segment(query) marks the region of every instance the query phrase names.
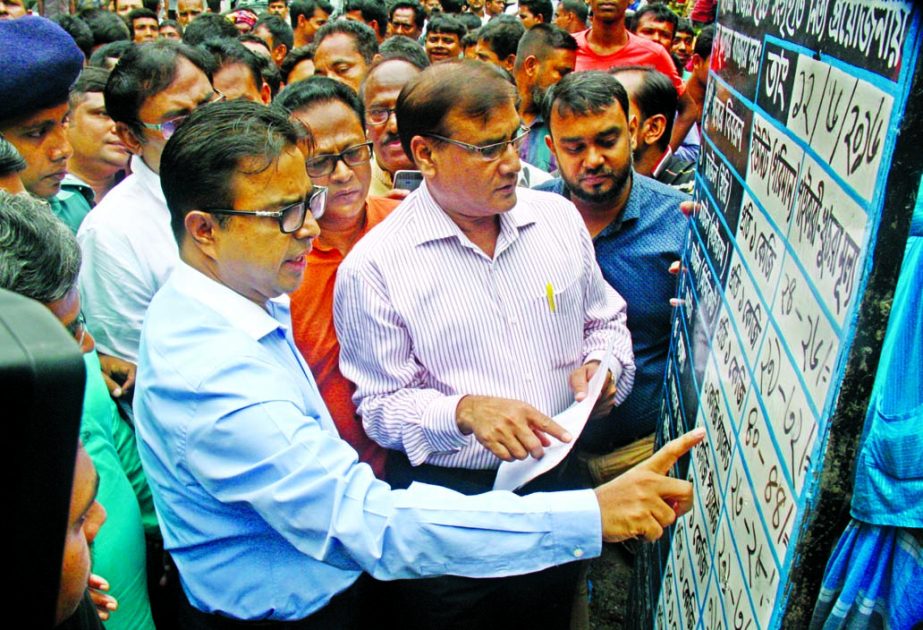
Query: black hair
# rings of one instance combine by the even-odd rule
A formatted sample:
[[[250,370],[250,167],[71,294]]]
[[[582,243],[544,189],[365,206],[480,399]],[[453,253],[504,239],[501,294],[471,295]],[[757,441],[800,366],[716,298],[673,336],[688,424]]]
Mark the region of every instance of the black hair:
[[[715,32],[715,28],[714,24],[710,24],[702,29],[697,36],[694,45],[694,53],[704,60],[709,58],[712,52],[712,48]]]
[[[516,66],[517,70],[524,63],[527,57],[534,56],[541,61],[555,50],[571,50],[576,51],[578,47],[577,42],[573,36],[563,29],[553,24],[538,24],[526,31],[520,40],[516,53]]]
[[[127,14],[126,19],[132,39],[134,39],[134,20],[144,18],[153,19],[157,24],[159,30],[159,23],[157,15],[151,9],[143,8],[134,9]]]
[[[506,59],[510,55],[516,55],[520,40],[526,31],[520,20],[508,15],[509,19],[497,18],[490,21],[478,31],[477,40],[485,42],[501,61]]]
[[[466,4],[465,0],[440,0],[443,14],[447,14],[455,16],[462,13]]]
[[[110,71],[104,68],[89,66],[83,69],[74,84],[70,87],[69,104],[72,109],[82,102],[85,95],[89,93],[104,93]]]
[[[649,66],[631,65],[629,66],[617,66],[610,69],[609,73],[618,78],[620,74],[631,72],[640,73],[642,80],[636,92],[632,95],[640,115],[639,125],[652,116],[659,114],[664,116],[667,122],[665,131],[658,142],[658,146],[661,150],[665,150],[669,143],[675,116],[677,109],[678,98],[675,87],[668,76]]]
[[[313,18],[315,10],[318,8],[329,15],[333,13],[333,8],[331,4],[325,0],[294,0],[289,5],[289,15],[291,27],[296,28],[298,24],[298,17],[303,15],[307,21]]]
[[[376,0],[346,0],[343,11],[345,14],[354,11],[359,11],[365,23],[375,21],[377,25],[378,35],[383,38],[387,34],[388,16],[387,11],[383,3]]]
[[[695,35],[696,34],[694,26],[692,22],[689,18],[683,17],[679,17],[675,30],[675,34],[684,33]]]
[[[429,66],[430,62],[424,47],[416,41],[406,36],[396,35],[385,40],[380,47],[380,58],[369,68],[369,72],[375,67],[385,61],[393,59],[398,59],[406,61],[414,65],[422,70]]]
[[[238,35],[238,31],[232,23],[222,16],[214,13],[203,13],[191,21],[184,30],[182,37],[183,42],[191,46],[196,46],[207,40],[219,38],[236,39]]]
[[[269,85],[272,99],[274,98],[281,88],[282,82],[282,75],[279,68],[270,58],[260,55],[255,54],[260,64],[261,73],[263,80]]]
[[[530,12],[533,15],[542,17],[543,23],[548,24],[552,22],[554,10],[550,0],[519,0],[519,6],[527,8]]]
[[[159,28],[162,28],[166,26],[173,27],[178,33],[182,37],[184,30],[182,26],[177,20],[169,19],[163,19],[159,24]]]
[[[114,121],[123,123],[140,135],[141,129],[138,112],[145,100],[167,88],[174,80],[179,58],[184,58],[208,76],[210,82],[212,75],[212,63],[207,54],[200,50],[182,43],[168,40],[160,40],[141,46],[133,46],[124,53],[109,77],[104,94],[107,112]]]
[[[127,24],[117,15],[101,9],[91,8],[81,10],[77,15],[85,22],[92,32],[94,47],[118,41],[131,41],[131,35]]]
[[[240,34],[237,38],[241,43],[246,42],[256,43],[260,45],[265,48],[267,52],[271,54],[271,51],[268,44],[261,38],[254,34],[251,32],[243,34]]]
[[[558,83],[549,88],[542,103],[542,115],[549,125],[549,132],[554,135],[551,126],[551,113],[555,110],[564,115],[585,115],[599,113],[610,107],[613,103],[618,102],[627,120],[629,109],[629,99],[624,87],[613,75],[600,71],[586,71],[571,73],[562,78]]]
[[[371,64],[374,57],[378,52],[379,46],[377,38],[374,31],[364,23],[350,20],[339,19],[327,23],[316,32],[314,40],[315,47],[319,47],[326,37],[336,34],[345,34],[353,38],[357,50],[367,64]]]
[[[232,187],[233,176],[241,171],[243,160],[259,160],[259,166],[246,172],[257,173],[270,167],[287,147],[300,144],[307,136],[304,128],[291,122],[288,117],[275,109],[244,100],[213,103],[197,108],[165,145],[160,164],[160,182],[170,211],[172,228],[178,243],[182,243],[185,217],[191,210],[214,208],[232,208],[234,201]],[[219,225],[223,225],[228,217],[216,217]]]
[[[441,13],[432,16],[427,24],[426,35],[430,33],[449,34],[455,34],[460,40],[466,34],[467,30],[463,24],[454,16]]]
[[[561,0],[560,5],[564,9],[574,14],[585,24],[589,16],[589,8],[586,2],[582,0]]]
[[[673,11],[664,3],[652,3],[644,6],[637,10],[632,19],[632,26],[631,30],[634,31],[640,23],[640,19],[645,16],[650,15],[655,22],[665,22],[672,25],[675,33],[678,22],[678,15]]]
[[[346,105],[355,112],[361,125],[364,120],[364,106],[355,91],[350,87],[340,82],[326,77],[316,76],[304,81],[300,81],[285,87],[273,102],[272,107],[281,111],[288,115],[297,110],[306,108],[318,103],[335,102],[340,102]]]
[[[253,32],[263,25],[271,34],[274,48],[280,45],[286,45],[286,51],[293,49],[294,43],[294,34],[291,26],[282,18],[276,15],[269,14],[262,17],[253,25]]]
[[[93,33],[89,26],[80,18],[76,16],[67,14],[59,14],[50,19],[55,22],[67,32],[75,42],[88,60],[92,54],[92,50],[94,43],[94,38]]]
[[[300,62],[307,60],[313,60],[315,49],[314,45],[310,45],[292,49],[285,57],[280,67],[280,71],[285,83],[289,83],[289,75]]]
[[[210,39],[197,46],[212,56],[215,62],[214,66],[215,72],[227,65],[240,64],[244,65],[249,71],[255,86],[259,90],[263,84],[262,67],[258,56],[237,40],[223,39]]]
[[[404,9],[408,8],[414,10],[414,24],[418,29],[422,30],[426,19],[426,15],[422,5],[416,0],[397,0],[389,5],[388,14],[389,21],[393,20],[394,14],[397,9]]]
[[[21,172],[27,168],[27,164],[16,148],[0,134],[0,177],[5,177],[12,174]]]
[[[103,45],[94,52],[89,59],[88,66],[103,68],[108,70],[116,64],[110,64],[109,59],[114,59],[118,61],[124,53],[135,47],[131,41],[121,40]]]
[[[513,84],[504,78],[496,65],[470,60],[448,60],[431,66],[409,81],[401,91],[396,104],[398,131],[405,154],[412,157],[411,142],[414,137],[435,134],[446,136],[451,133],[443,124],[450,113],[459,112],[466,117],[486,121],[492,113],[508,103],[515,104],[517,96]]]

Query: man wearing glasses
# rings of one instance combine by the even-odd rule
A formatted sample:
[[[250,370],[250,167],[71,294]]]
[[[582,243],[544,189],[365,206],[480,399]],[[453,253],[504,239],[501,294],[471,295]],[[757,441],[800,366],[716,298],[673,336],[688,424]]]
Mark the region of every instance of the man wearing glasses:
[[[550,418],[582,397],[611,339],[616,360],[610,387],[598,401],[594,416],[604,414],[629,394],[635,370],[623,299],[603,281],[587,232],[573,204],[516,186],[520,162],[517,151],[525,137],[516,108],[515,88],[487,65],[467,60],[432,66],[409,81],[397,101],[398,128],[404,149],[423,174],[424,183],[356,246],[340,267],[335,294],[335,322],[341,345],[341,370],[357,387],[355,398],[367,434],[389,450],[388,481],[397,488],[418,480],[473,494],[491,489],[500,461],[541,457],[550,437],[569,442],[573,437]],[[511,579],[475,581],[451,576],[394,585],[393,600],[403,605],[402,622],[411,627],[567,627],[579,567],[567,565]],[[522,493],[580,487],[567,462],[524,487]]]
[[[393,615],[362,596],[362,571],[386,580],[446,573],[489,577],[524,572],[599,554],[600,538],[615,540],[638,535],[652,540],[692,505],[691,483],[662,477],[680,455],[700,441],[704,431],[680,438],[639,470],[598,489],[517,497],[508,492],[469,497],[424,484],[396,493],[377,478],[340,437],[290,333],[287,296],[305,279],[307,259],[320,232],[315,219],[325,200],[306,173],[303,132],[275,109],[244,101],[210,105],[194,113],[164,150],[162,180],[182,258],[168,281],[152,301],[142,335],[138,391],[135,398],[140,454],[148,475],[167,547],[175,559],[185,595],[179,628],[243,628],[235,620],[255,620],[260,628],[368,628]]]
[[[292,329],[295,342],[311,369],[321,394],[341,437],[355,449],[362,461],[368,463],[378,477],[383,478],[385,451],[365,434],[352,401],[353,387],[339,371],[339,345],[333,321],[333,295],[337,271],[344,258],[364,235],[387,216],[399,201],[369,195],[372,173],[372,143],[366,140],[362,122],[362,106],[356,93],[346,85],[326,77],[314,77],[288,87],[278,95],[274,105],[311,129],[314,145],[313,153],[306,161],[307,172],[313,183],[327,187],[327,205],[323,216],[318,219],[321,232],[308,256],[310,280],[302,284],[291,296]]]
[[[167,279],[177,260],[177,247],[170,228],[169,212],[161,189],[159,174],[161,154],[167,141],[188,115],[200,105],[221,98],[212,86],[205,53],[173,41],[159,41],[127,51],[108,81],[104,95],[107,112],[115,122],[117,134],[132,154],[131,175],[110,191],[82,224],[77,236],[85,259],[78,279],[84,310],[100,351],[129,363],[128,372],[136,365],[141,325],[150,300]]]

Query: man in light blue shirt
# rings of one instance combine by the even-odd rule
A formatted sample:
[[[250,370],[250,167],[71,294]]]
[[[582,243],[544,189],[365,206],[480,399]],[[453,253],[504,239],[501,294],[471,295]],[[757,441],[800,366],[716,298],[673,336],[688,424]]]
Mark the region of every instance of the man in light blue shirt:
[[[181,262],[151,303],[142,333],[135,407],[142,460],[148,474],[167,548],[173,553],[187,599],[182,624],[218,628],[226,619],[315,620],[331,628],[354,625],[358,609],[352,588],[363,571],[383,580],[443,574],[498,576],[527,572],[600,553],[601,541],[639,536],[651,541],[691,506],[691,484],[662,476],[703,434],[690,434],[671,444],[642,466],[598,490],[517,496],[498,492],[468,498],[442,488],[420,485],[396,492],[377,479],[338,435],[309,372],[291,338],[287,296],[303,279],[306,254],[319,231],[314,219],[323,209],[325,190],[312,188],[304,167],[304,139],[282,114],[248,102],[224,102],[195,111],[166,146],[161,163],[161,180],[180,245]]]

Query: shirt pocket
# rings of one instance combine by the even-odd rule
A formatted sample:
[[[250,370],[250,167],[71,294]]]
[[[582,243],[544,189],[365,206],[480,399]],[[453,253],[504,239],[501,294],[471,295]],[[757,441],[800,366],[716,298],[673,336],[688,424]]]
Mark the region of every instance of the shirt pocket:
[[[527,301],[528,321],[535,327],[530,333],[534,341],[534,346],[540,358],[544,357],[552,369],[573,369],[580,365],[583,357],[583,333],[585,316],[583,302],[583,287],[578,278],[572,277],[558,282],[548,282],[536,290],[531,290]]]

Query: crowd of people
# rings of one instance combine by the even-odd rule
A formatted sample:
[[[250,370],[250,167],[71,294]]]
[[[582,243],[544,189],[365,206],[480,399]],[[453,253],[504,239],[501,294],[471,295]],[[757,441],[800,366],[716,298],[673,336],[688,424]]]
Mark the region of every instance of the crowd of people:
[[[344,0],[273,0],[229,7],[204,0],[115,0],[110,7],[0,0],[0,50],[8,61],[0,86],[0,287],[43,302],[84,351],[87,379],[56,623],[81,628],[102,620],[110,628],[239,628],[253,622],[302,628],[365,627],[389,614],[411,628],[502,626],[586,627],[586,560],[599,554],[603,541],[654,540],[691,506],[691,485],[669,477],[674,462],[705,436],[694,431],[654,451],[679,259],[687,227],[679,206],[690,200],[713,33],[706,6],[684,18],[664,3],[628,8],[628,0],[522,0],[515,6],[500,0]],[[501,462],[538,458],[559,443],[574,443],[562,463],[512,493],[491,491]],[[583,432],[575,436],[553,418],[586,394],[603,359],[611,368]]]

